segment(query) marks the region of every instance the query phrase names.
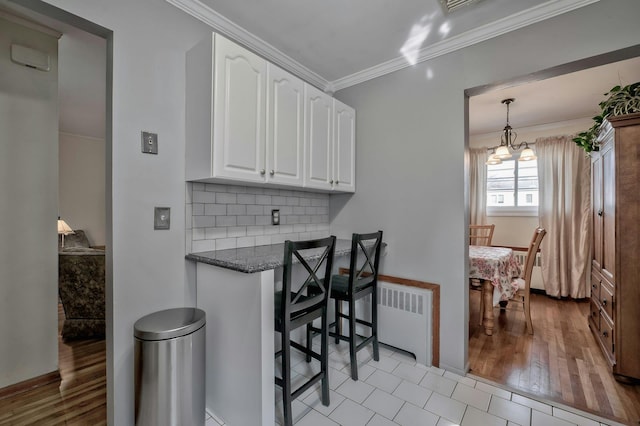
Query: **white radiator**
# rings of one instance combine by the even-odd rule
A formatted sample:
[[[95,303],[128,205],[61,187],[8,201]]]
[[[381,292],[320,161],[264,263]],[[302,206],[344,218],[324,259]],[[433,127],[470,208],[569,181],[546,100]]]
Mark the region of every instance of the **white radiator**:
[[[431,291],[425,289],[400,285],[379,281],[378,286],[378,337],[380,342],[403,350],[412,353],[415,357],[417,362],[426,366],[430,366],[432,362],[432,301],[433,295]],[[370,295],[358,302],[356,309],[359,317],[370,319],[370,313],[366,307],[370,305]],[[368,328],[357,329],[357,334],[369,335]]]
[[[526,252],[515,251],[514,254],[518,262],[522,268],[524,268],[526,260],[527,254]],[[534,267],[540,267],[541,265],[541,258],[540,253],[536,253],[536,255],[534,263]]]

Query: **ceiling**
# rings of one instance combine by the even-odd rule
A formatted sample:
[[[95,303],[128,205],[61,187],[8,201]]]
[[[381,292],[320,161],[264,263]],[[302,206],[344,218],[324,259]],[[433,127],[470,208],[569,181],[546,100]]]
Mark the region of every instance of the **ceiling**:
[[[420,49],[522,12],[547,2],[547,0],[480,0],[447,14],[440,0],[321,0],[201,0],[203,4],[232,21],[252,34],[270,44],[278,50],[330,82],[340,79],[390,60],[408,55],[407,61]]]
[[[480,95],[471,97],[469,103],[469,127],[471,136],[493,132],[499,133],[506,124],[506,106],[501,103],[503,99],[516,98],[509,108],[510,124],[515,130],[519,128],[553,123],[582,118],[591,118],[599,113],[598,104],[607,97],[603,95],[616,85],[626,85],[640,81],[640,57],[596,67],[547,79],[493,91]]]
[[[498,35],[494,28],[512,24],[525,16],[530,22],[533,10],[539,15],[548,14],[550,5],[565,4],[565,10],[572,10],[566,5],[587,4],[596,0],[480,0],[447,14],[439,0],[404,0],[400,3],[392,0],[327,0],[320,2],[305,0],[201,0],[179,0],[183,3],[196,3],[226,22],[225,27],[234,29],[243,44],[249,44],[257,38],[294,64],[310,71],[326,82],[333,82],[399,57],[407,67],[417,52],[464,38],[480,40],[488,34]],[[470,98],[470,134],[480,134],[500,131],[505,124],[506,108],[499,101],[512,96],[517,99],[511,106],[511,125],[517,128],[594,116],[605,92],[615,85],[640,81],[640,58],[591,69],[572,74],[486,93]],[[0,7],[28,17],[63,33],[59,46],[60,129],[64,132],[94,137],[104,137],[105,73],[105,43],[103,39],[31,12],[6,0],[0,0]]]

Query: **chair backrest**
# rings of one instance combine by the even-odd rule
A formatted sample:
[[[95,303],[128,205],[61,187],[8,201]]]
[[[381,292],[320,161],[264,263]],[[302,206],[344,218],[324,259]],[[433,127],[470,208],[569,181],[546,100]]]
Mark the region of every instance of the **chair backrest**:
[[[352,241],[350,263],[348,292],[352,293],[356,290],[361,291],[368,288],[375,288],[377,282],[379,267],[380,251],[381,253],[383,231],[378,231],[374,233],[364,234],[352,234]]]
[[[525,282],[525,289],[528,293],[530,287],[531,277],[533,268],[538,250],[543,239],[547,232],[544,228],[538,227],[534,232],[532,239],[529,245],[523,273],[523,278]]]
[[[326,238],[302,241],[285,241],[285,249],[283,271],[283,302],[281,306],[281,318],[289,318],[299,312],[314,310],[328,304],[331,285],[331,276],[335,247],[336,236],[331,236]],[[306,276],[300,288],[292,289],[292,274],[294,258],[300,263],[306,272],[302,274]],[[315,286],[314,290],[320,290],[312,296],[307,295],[307,288],[311,283]],[[305,256],[310,257],[309,261],[305,260]],[[325,273],[318,276],[319,271]]]
[[[492,238],[495,227],[495,224],[488,225],[469,225],[469,240],[470,245],[485,246],[490,246],[492,242]]]

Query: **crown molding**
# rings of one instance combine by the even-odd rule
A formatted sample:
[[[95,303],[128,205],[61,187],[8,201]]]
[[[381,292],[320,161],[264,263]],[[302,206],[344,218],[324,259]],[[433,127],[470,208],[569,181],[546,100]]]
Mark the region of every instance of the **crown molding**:
[[[601,0],[551,0],[542,4],[518,13],[498,20],[431,45],[420,50],[417,59],[416,64],[487,40],[524,27],[600,1]],[[336,91],[385,75],[398,70],[413,66],[404,57],[404,55],[331,82],[332,89]]]
[[[223,16],[198,0],[165,0],[169,3],[210,26],[217,32],[243,45],[268,60],[326,92],[330,93],[412,66],[403,56],[390,60],[331,82],[294,60],[271,45]],[[550,0],[539,5],[428,46],[420,50],[416,63],[423,62],[527,26],[600,1],[601,0]]]
[[[0,18],[2,18],[9,21],[23,26],[43,33],[54,37],[57,39],[61,39],[62,33],[56,30],[46,26],[42,24],[37,23],[27,18],[13,14],[3,10],[0,10]]]
[[[286,55],[265,41],[241,27],[222,15],[215,11],[198,0],[165,0],[169,3],[182,10],[188,14],[212,27],[218,33],[233,40],[249,49],[271,62],[290,72],[322,90],[327,90],[330,86],[329,81],[325,79],[318,74]]]

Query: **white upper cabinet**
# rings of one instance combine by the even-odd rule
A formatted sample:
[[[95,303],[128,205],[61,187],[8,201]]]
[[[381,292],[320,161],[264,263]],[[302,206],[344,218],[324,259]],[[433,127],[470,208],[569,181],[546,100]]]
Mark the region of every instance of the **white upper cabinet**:
[[[355,192],[355,110],[339,101],[334,99],[334,122],[333,126],[334,130],[334,160],[333,167],[334,189],[346,192]]]
[[[267,182],[278,183],[300,187],[303,183],[304,121],[304,85],[303,81],[278,67],[268,63],[268,74],[267,78],[268,90],[268,107],[266,157]]]
[[[267,64],[265,60],[222,37],[216,35],[214,69],[214,134],[213,169],[216,176],[253,181],[264,181],[265,151],[266,84]]]
[[[333,99],[325,93],[307,84],[305,88],[306,116],[306,145],[305,172],[304,187],[331,190],[333,186],[333,133],[332,129],[333,119]]]
[[[265,60],[219,35],[212,35],[187,52],[186,117],[186,180],[197,180],[217,178],[223,181],[261,182],[265,181],[266,101],[267,64]]]
[[[309,85],[306,85],[306,134],[305,187],[344,192],[355,192],[355,110]]]
[[[314,87],[238,45],[217,34],[212,34],[186,53],[186,180],[235,183],[297,188],[307,187],[320,190],[351,192],[355,191],[355,111]]]

